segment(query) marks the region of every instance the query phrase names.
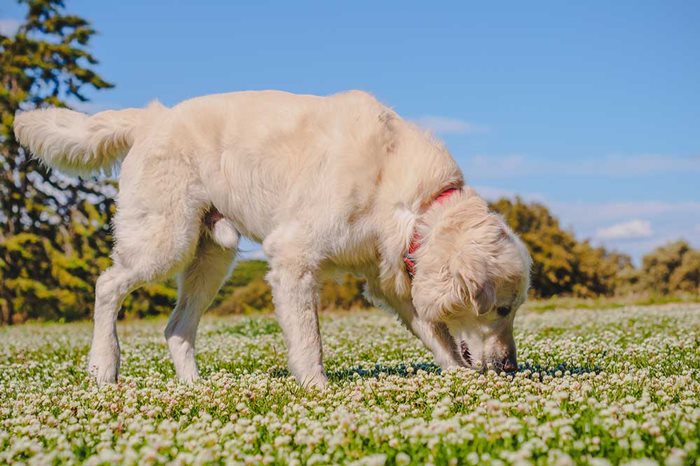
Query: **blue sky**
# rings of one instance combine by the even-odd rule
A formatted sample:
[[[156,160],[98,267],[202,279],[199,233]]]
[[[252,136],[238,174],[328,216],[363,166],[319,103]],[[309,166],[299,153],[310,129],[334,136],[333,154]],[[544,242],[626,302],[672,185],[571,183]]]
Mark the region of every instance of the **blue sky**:
[[[444,140],[463,169],[468,182],[488,197],[516,194],[546,203],[579,236],[638,257],[663,242],[682,237],[700,248],[700,27],[700,1],[482,2],[314,2],[134,1],[104,2],[67,0],[67,9],[89,19],[100,33],[91,44],[103,76],[117,85],[115,89],[95,94],[88,110],[143,105],[156,98],[168,105],[196,95],[239,90],[273,88],[305,93],[326,94],[353,88],[368,90],[402,114],[432,129]],[[22,7],[7,2],[0,9],[0,28],[10,30],[22,14]]]

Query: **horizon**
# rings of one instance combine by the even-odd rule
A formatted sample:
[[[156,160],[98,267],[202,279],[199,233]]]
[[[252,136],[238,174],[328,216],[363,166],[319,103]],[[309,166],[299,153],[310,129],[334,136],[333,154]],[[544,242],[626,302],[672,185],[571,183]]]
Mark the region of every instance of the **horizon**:
[[[641,4],[635,2],[568,4],[559,3],[479,5],[446,2],[427,7],[411,3],[353,4],[353,8],[313,2],[289,4],[218,4],[214,2],[180,2],[175,9],[165,2],[104,4],[82,0],[66,2],[66,11],[86,17],[99,34],[91,43],[90,50],[101,63],[95,69],[116,88],[102,92],[86,92],[92,102],[76,106],[87,112],[143,105],[156,98],[168,106],[197,95],[251,89],[274,88],[303,93],[327,94],[354,88],[369,91],[404,117],[418,123],[442,139],[463,170],[467,183],[488,199],[517,196],[545,204],[565,228],[574,230],[577,240],[591,239],[594,244],[631,255],[637,265],[642,255],[667,242],[682,238],[700,248],[700,141],[700,93],[696,92],[700,76],[700,4],[688,2]],[[14,4],[0,8],[0,30],[8,34],[21,22],[25,6]]]

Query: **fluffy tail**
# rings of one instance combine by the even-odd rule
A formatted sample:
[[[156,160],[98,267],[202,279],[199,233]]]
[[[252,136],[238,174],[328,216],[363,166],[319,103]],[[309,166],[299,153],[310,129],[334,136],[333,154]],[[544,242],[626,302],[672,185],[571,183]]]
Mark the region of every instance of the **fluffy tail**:
[[[110,174],[112,170],[124,157],[134,142],[134,134],[136,129],[144,119],[146,112],[163,107],[157,104],[144,109],[128,109],[116,111],[104,111],[91,116],[71,110],[58,108],[29,111],[17,114],[14,123],[14,130],[17,140],[38,158],[48,165],[65,173],[77,175],[86,175],[100,171]]]

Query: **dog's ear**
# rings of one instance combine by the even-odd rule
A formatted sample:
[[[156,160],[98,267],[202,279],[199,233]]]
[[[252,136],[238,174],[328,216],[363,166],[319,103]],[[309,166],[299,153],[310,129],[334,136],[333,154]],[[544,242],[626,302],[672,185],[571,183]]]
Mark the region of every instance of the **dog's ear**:
[[[443,321],[448,318],[456,316],[470,307],[478,315],[485,314],[494,307],[496,298],[495,285],[488,273],[486,262],[478,255],[479,251],[475,250],[468,253],[459,254],[452,258],[438,270],[418,267],[413,287],[413,302],[417,312],[421,318],[430,321]]]
[[[471,264],[467,263],[465,268],[461,275],[463,281],[468,293],[471,306],[477,315],[482,315],[488,312],[494,307],[496,299],[496,292],[494,283],[483,264]]]
[[[418,268],[413,284],[412,300],[419,317],[424,320],[432,322],[440,322],[455,314],[459,306],[463,304],[467,298],[467,293],[462,279],[454,274],[446,264],[438,270],[429,269],[426,267]]]

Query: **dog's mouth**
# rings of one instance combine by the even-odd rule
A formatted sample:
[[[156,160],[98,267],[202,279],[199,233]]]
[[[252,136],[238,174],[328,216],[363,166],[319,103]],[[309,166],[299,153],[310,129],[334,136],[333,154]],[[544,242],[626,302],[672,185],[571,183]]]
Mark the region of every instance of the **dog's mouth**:
[[[460,349],[461,355],[464,360],[468,366],[472,366],[472,361],[470,352],[467,343],[463,339],[460,343]]]

